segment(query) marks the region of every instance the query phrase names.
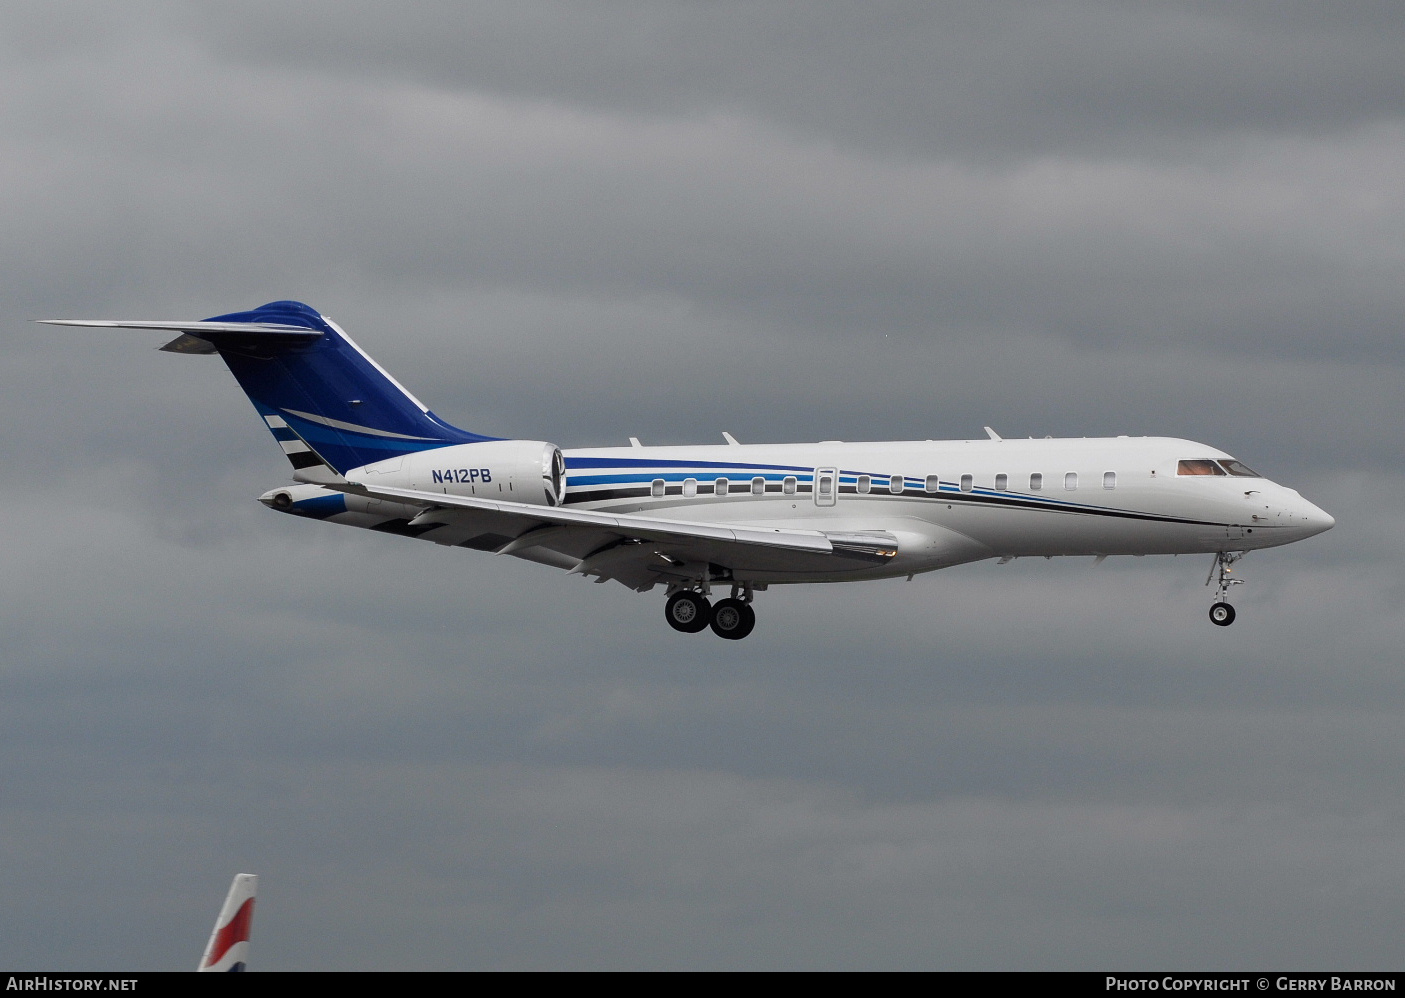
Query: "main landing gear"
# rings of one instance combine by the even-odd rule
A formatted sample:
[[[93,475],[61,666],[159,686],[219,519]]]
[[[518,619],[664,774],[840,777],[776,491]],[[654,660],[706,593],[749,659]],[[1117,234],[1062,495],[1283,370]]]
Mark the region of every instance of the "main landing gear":
[[[752,589],[751,584],[733,584],[731,597],[720,600],[715,605],[710,603],[705,592],[694,589],[678,589],[669,594],[665,608],[666,621],[676,630],[688,633],[697,633],[709,627],[720,637],[731,640],[739,640],[750,634],[755,625],[756,617],[751,605]]]
[[[1231,577],[1232,565],[1240,560],[1246,552],[1218,552],[1206,582],[1207,587],[1218,571],[1218,585],[1214,601],[1209,611],[1210,621],[1219,626],[1228,626],[1234,622],[1236,615],[1235,609],[1226,600],[1228,590],[1233,586],[1243,584],[1244,580]]]

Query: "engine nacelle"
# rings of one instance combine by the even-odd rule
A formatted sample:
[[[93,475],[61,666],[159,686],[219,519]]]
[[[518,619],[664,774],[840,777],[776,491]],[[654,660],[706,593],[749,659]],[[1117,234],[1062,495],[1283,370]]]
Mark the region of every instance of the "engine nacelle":
[[[545,441],[501,440],[441,447],[392,458],[349,471],[345,478],[373,488],[377,485],[461,496],[509,500],[529,504],[555,506],[564,502],[566,480],[564,459],[559,448]]]

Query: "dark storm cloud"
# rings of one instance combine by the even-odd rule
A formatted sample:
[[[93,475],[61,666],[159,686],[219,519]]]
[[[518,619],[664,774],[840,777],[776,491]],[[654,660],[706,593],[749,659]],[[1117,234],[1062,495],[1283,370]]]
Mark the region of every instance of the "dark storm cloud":
[[[1172,3],[1136,6],[1096,3],[644,4],[529,3],[508,9],[492,4],[424,4],[407,10],[372,3],[266,4],[202,8],[177,18],[222,57],[263,65],[302,66],[358,80],[372,74],[449,89],[478,91],[628,113],[669,117],[738,112],[857,146],[885,148],[917,156],[1021,156],[1135,142],[1168,143],[1185,137],[1244,129],[1280,133],[1338,131],[1396,115],[1402,79],[1400,18],[1390,4]]]
[[[1401,21],[1387,5],[443,5],[147,3],[72,8],[12,3],[0,17],[0,173],[7,314],[1,598],[6,894],[0,933],[28,966],[190,965],[235,866],[265,874],[254,956],[258,967],[995,966],[1378,964],[1398,949],[1400,834],[1401,460]],[[1240,624],[1221,634],[1204,621],[1206,558],[969,566],[912,582],[770,591],[757,632],[737,649],[665,631],[657,601],[510,560],[272,515],[252,498],[287,477],[287,466],[219,361],[154,353],[160,336],[31,326],[31,317],[203,317],[288,296],[323,308],[440,414],[477,430],[578,444],[645,442],[978,436],[987,422],[1007,435],[1176,434],[1221,445],[1323,504],[1340,522],[1325,538],[1250,558]]]
[[[180,35],[123,36],[94,64],[46,63],[14,73],[10,116],[21,142],[11,148],[18,199],[8,212],[14,231],[45,225],[52,250],[37,256],[16,241],[9,269],[27,290],[82,272],[89,293],[158,281],[174,294],[205,301],[219,284],[293,292],[330,282],[375,283],[380,291],[516,287],[572,297],[669,300],[755,324],[808,347],[881,334],[946,345],[1033,333],[1098,348],[1182,344],[1247,356],[1295,354],[1372,361],[1391,358],[1402,321],[1393,264],[1399,257],[1400,128],[1386,123],[1324,136],[1210,135],[1163,159],[1151,148],[1070,154],[1048,145],[993,169],[949,159],[893,159],[881,150],[836,146],[825,136],[772,131],[761,121],[722,111],[704,117],[648,118],[514,95],[502,103],[475,91],[427,90],[398,78],[383,86],[319,75],[302,63],[226,66],[214,52],[174,46]]]

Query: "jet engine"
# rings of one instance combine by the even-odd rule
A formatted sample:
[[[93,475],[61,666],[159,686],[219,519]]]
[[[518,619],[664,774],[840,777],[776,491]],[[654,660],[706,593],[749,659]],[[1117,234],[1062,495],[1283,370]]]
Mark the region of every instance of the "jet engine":
[[[547,441],[499,440],[439,447],[388,459],[348,471],[345,478],[372,488],[380,486],[471,497],[500,499],[536,505],[557,506],[564,501],[566,484],[565,463],[560,449]]]

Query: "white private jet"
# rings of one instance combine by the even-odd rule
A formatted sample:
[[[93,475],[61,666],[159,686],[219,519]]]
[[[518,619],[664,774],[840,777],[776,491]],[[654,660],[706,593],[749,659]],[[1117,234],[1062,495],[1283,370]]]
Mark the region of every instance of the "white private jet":
[[[1333,527],[1333,518],[1288,487],[1274,483],[1220,450],[1193,441],[1167,438],[1003,439],[990,429],[982,440],[742,445],[725,432],[723,445],[667,447],[561,449],[545,441],[498,439],[460,430],[439,419],[354,343],[333,321],[300,302],[280,301],[249,311],[189,322],[42,320],[60,325],[152,329],[180,333],[163,351],[221,355],[292,464],[295,484],[270,490],[259,501],[278,511],[527,559],[643,592],[666,586],[666,620],[676,630],[743,639],[754,627],[753,595],[773,584],[855,581],[907,576],[989,558],[1212,553],[1219,583],[1209,615],[1216,625],[1232,624],[1236,612],[1226,600],[1234,563],[1249,550],[1292,543]],[[714,589],[730,592],[713,604]]]

